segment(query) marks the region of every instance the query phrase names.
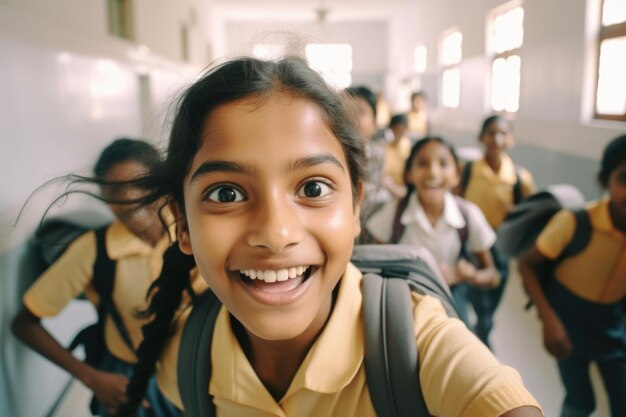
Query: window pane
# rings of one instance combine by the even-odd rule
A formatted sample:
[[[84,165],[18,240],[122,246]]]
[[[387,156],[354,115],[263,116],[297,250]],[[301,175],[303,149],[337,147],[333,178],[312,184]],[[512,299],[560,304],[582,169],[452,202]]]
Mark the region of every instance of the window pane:
[[[454,67],[444,70],[442,78],[442,103],[444,107],[451,108],[458,108],[460,101],[460,71],[458,67]]]
[[[427,65],[427,51],[426,47],[422,45],[417,47],[414,52],[414,71],[417,73],[422,73],[426,71]]]
[[[626,0],[604,0],[603,4],[602,17],[602,25],[606,26],[619,23],[626,21]]]
[[[498,58],[493,61],[492,66],[491,100],[491,105],[494,111],[504,111],[506,96],[506,62],[505,58]]]
[[[351,76],[352,66],[352,47],[348,44],[308,44],[305,50],[306,56],[310,66],[320,72],[326,79],[330,83],[338,88],[346,88],[351,84],[352,80]]]
[[[462,57],[462,35],[460,31],[456,31],[444,37],[442,41],[442,64],[447,66],[456,64],[460,62]]]
[[[499,53],[521,47],[523,40],[523,23],[524,11],[522,7],[516,7],[500,14],[496,15],[493,22],[492,46],[495,53]]]
[[[517,55],[513,55],[507,58],[498,58],[493,61],[492,68],[491,99],[491,105],[494,111],[499,111],[505,110],[509,112],[516,112],[519,108],[520,71],[521,65],[521,58]]]
[[[596,103],[596,112],[600,114],[613,115],[622,115],[626,113],[626,37],[619,37],[605,40],[601,43],[600,50],[597,94]]]

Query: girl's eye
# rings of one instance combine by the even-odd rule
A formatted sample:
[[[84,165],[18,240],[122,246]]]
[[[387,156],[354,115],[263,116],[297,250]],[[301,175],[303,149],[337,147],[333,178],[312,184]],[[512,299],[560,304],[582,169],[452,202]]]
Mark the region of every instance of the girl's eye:
[[[298,191],[298,197],[314,198],[318,198],[323,196],[327,194],[331,191],[331,187],[323,182],[319,181],[309,181],[302,186]]]
[[[215,202],[224,203],[228,203],[239,202],[245,200],[245,196],[238,190],[232,186],[224,185],[212,189],[207,195],[206,199]]]

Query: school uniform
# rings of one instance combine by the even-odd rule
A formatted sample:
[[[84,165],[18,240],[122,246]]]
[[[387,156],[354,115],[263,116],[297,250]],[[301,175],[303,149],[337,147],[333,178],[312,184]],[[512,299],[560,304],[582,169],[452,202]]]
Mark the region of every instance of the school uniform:
[[[526,169],[516,166],[511,158],[505,154],[502,158],[499,172],[495,173],[488,164],[485,158],[472,162],[471,172],[464,191],[463,197],[474,203],[481,209],[492,228],[496,230],[504,220],[515,203],[515,187],[519,179],[519,196],[523,198],[536,192],[536,186],[532,176]],[[496,250],[494,245],[492,249],[493,260],[501,276],[501,285],[493,289],[469,288],[468,296],[475,310],[477,319],[475,330],[480,339],[489,346],[488,336],[493,326],[493,315],[502,297],[508,277],[508,260]]]
[[[387,177],[391,177],[396,184],[404,185],[404,171],[406,160],[410,154],[411,146],[410,140],[406,137],[401,137],[397,143],[390,143],[385,146],[385,151],[383,169],[383,175]]]
[[[362,273],[350,264],[340,282],[336,302],[327,324],[305,358],[284,397],[277,402],[262,384],[246,357],[233,332],[229,314],[223,307],[218,315],[211,349],[213,373],[207,391],[213,396],[218,416],[274,416],[315,417],[319,416],[372,417],[376,415],[367,389],[364,365],[363,302],[361,288]],[[440,302],[432,297],[413,294],[416,341],[421,369],[420,378],[426,403],[431,413],[438,416],[498,416],[510,409],[522,406],[539,406],[532,396],[524,387],[517,371],[498,363],[496,359],[457,319],[448,319]],[[166,346],[157,370],[157,380],[164,394],[178,406],[182,407],[177,386],[176,363],[181,333],[187,315],[178,320],[176,331]]]
[[[589,375],[589,362],[597,361],[609,398],[613,416],[626,416],[626,327],[623,320],[624,314],[622,301],[626,296],[626,235],[613,225],[609,211],[609,199],[605,198],[588,205],[587,210],[593,230],[588,245],[577,255],[563,259],[554,271],[554,279],[549,281],[546,291],[546,296],[565,327],[573,346],[573,353],[569,358],[559,361],[559,368],[566,391],[562,415],[588,416],[593,410],[595,402]],[[536,246],[541,254],[550,259],[557,259],[572,239],[576,225],[575,217],[572,212],[563,210],[553,217],[536,240]]]
[[[107,229],[105,235],[105,243],[108,256],[116,263],[112,299],[132,345],[132,349],[127,345],[110,315],[106,317],[104,325],[104,339],[108,353],[103,361],[102,369],[129,375],[136,360],[135,352],[142,339],[141,327],[147,320],[136,318],[136,312],[147,308],[146,294],[149,287],[159,274],[163,263],[163,253],[170,243],[169,236],[164,236],[154,248],[137,237],[118,221],[114,221]],[[96,237],[94,232],[90,231],[77,238],[54,264],[49,267],[25,293],[23,299],[24,304],[36,317],[43,318],[56,316],[70,301],[83,293],[96,307],[99,303],[99,297],[92,284],[92,274],[96,256]],[[103,409],[100,415],[107,415]]]
[[[438,264],[443,265],[454,271],[463,249],[470,254],[489,250],[496,240],[495,232],[488,224],[480,209],[473,203],[466,201],[467,224],[457,202],[451,193],[446,193],[444,199],[444,211],[434,226],[430,222],[414,191],[406,208],[400,218],[400,222],[404,227],[404,232],[397,243],[416,245],[425,248],[432,253]],[[366,227],[371,235],[381,242],[390,242],[392,236],[393,222],[399,201],[395,200],[390,202],[371,218]],[[469,325],[469,321],[467,313],[467,299],[468,285],[451,280],[448,284],[452,292],[460,318]],[[467,227],[467,240],[463,248],[458,230]]]

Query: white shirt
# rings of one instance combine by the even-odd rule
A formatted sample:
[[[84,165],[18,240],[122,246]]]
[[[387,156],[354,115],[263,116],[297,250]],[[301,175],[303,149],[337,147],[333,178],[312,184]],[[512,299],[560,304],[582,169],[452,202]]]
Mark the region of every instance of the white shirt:
[[[400,223],[406,227],[399,243],[418,245],[424,247],[430,251],[438,263],[454,268],[458,260],[461,248],[461,243],[458,230],[466,226],[466,222],[454,197],[451,193],[446,193],[444,200],[444,210],[433,228],[424,210],[414,192],[400,218]],[[466,200],[465,205],[467,209],[467,237],[466,244],[469,252],[474,253],[489,250],[496,240],[496,234],[489,225],[484,215],[476,205]],[[378,240],[382,242],[389,242],[392,236],[393,222],[397,206],[399,200],[393,199],[371,217],[366,226],[370,233]]]

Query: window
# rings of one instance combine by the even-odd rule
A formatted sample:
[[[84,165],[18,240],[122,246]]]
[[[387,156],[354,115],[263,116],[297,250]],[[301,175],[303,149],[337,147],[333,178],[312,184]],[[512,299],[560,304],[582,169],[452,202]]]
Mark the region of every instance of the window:
[[[134,35],[133,31],[132,6],[132,0],[108,0],[107,4],[108,8],[109,32],[112,35],[120,37],[125,39],[132,40]]]
[[[415,73],[420,74],[425,73],[427,66],[427,50],[425,46],[422,45],[415,48],[414,53],[414,69]]]
[[[441,62],[444,68],[442,75],[442,103],[445,108],[455,108],[459,107],[460,101],[460,63],[462,56],[462,35],[460,31],[454,31],[444,36],[441,43]]]
[[[491,73],[491,84],[490,99],[492,110],[499,111],[516,112],[519,108],[521,61],[519,50],[523,43],[523,28],[524,10],[520,5],[495,13],[490,21],[489,49],[493,54]]]
[[[350,86],[352,82],[352,47],[348,44],[307,44],[305,51],[306,57],[310,66],[321,73],[329,83],[340,89]]]
[[[595,104],[595,117],[601,119],[626,121],[626,0],[602,0],[601,26],[599,36],[597,82]]]

